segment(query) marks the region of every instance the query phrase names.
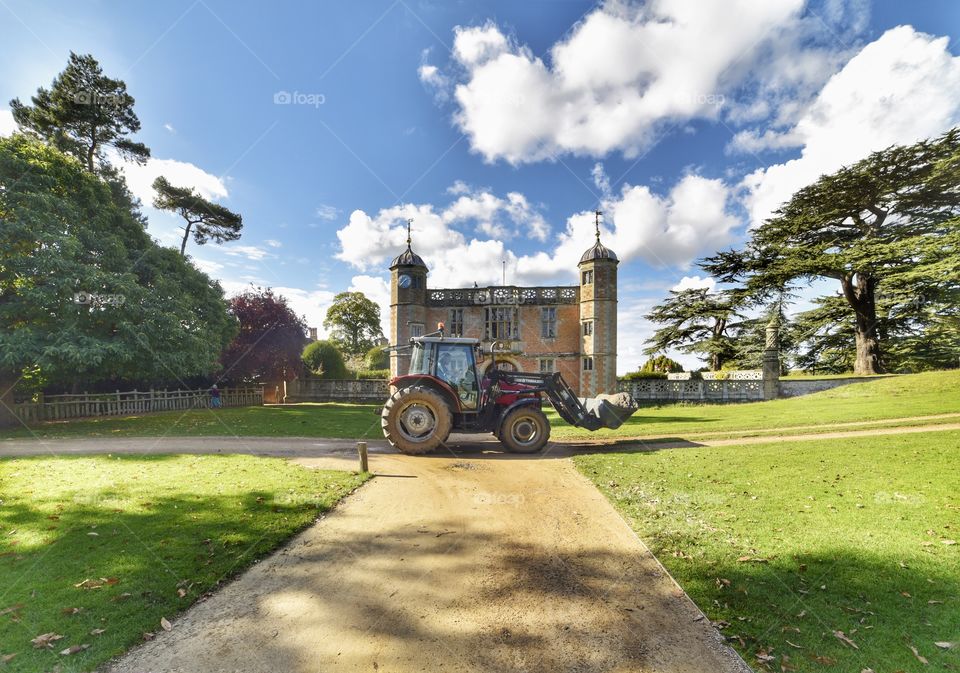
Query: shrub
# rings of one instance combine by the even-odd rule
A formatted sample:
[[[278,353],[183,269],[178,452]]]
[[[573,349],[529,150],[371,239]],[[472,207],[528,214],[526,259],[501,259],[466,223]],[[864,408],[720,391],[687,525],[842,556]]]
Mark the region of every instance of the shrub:
[[[664,355],[660,355],[646,361],[640,369],[641,372],[677,373],[682,372],[684,368],[679,363]]]
[[[361,370],[356,373],[358,379],[390,379],[390,370],[385,368],[383,369],[371,369]]]
[[[389,369],[389,353],[383,346],[375,346],[366,352],[365,363],[366,370],[380,370]]]
[[[622,380],[629,381],[653,379],[661,379],[659,380],[667,379],[667,373],[656,371],[647,371],[641,370],[639,371],[631,372],[622,377]]]
[[[348,373],[343,356],[335,344],[331,341],[317,341],[308,345],[303,351],[302,358],[305,368],[314,374],[326,379],[340,379],[347,378]]]

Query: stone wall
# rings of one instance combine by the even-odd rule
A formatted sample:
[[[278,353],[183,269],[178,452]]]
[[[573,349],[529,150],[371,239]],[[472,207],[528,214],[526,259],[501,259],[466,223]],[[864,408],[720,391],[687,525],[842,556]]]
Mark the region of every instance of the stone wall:
[[[739,402],[750,401],[760,401],[764,399],[763,380],[759,377],[749,379],[695,380],[679,380],[647,379],[632,381],[619,381],[618,385],[619,391],[629,393],[636,401],[661,401],[665,402],[690,401]]]
[[[844,378],[822,379],[781,379],[779,382],[779,397],[795,397],[831,389],[838,387],[872,380],[871,378],[861,377],[848,377]]]
[[[301,379],[295,379],[285,384],[284,403],[309,402],[318,402],[381,403],[385,402],[388,396],[388,390],[387,381],[382,379],[360,380],[331,380],[308,377]]]

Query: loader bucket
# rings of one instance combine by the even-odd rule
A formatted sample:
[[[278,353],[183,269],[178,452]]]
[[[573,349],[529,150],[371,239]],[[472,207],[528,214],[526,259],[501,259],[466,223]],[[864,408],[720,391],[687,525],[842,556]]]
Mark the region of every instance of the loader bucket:
[[[616,395],[602,395],[595,398],[578,398],[589,415],[597,419],[598,423],[584,423],[583,426],[591,430],[602,428],[617,429],[639,409],[627,393],[620,393]],[[589,427],[594,425],[598,427]]]

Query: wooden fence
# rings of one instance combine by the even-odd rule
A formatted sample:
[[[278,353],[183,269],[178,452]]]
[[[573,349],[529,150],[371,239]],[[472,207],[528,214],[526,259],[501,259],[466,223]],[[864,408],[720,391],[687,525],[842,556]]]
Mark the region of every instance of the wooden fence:
[[[14,413],[22,422],[31,423],[48,420],[59,420],[84,417],[129,415],[160,411],[186,410],[211,407],[211,397],[208,389],[192,390],[166,390],[134,391],[97,394],[69,394],[44,396],[41,401],[14,404]],[[221,402],[223,407],[259,406],[263,404],[263,388],[221,388]]]

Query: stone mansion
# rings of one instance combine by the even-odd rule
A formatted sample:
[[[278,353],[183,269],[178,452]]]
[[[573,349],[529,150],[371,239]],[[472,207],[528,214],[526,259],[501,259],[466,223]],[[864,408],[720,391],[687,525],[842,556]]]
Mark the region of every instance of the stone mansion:
[[[479,338],[486,354],[494,341],[499,341],[504,352],[497,355],[498,364],[521,371],[544,372],[559,371],[572,388],[584,397],[616,392],[617,318],[617,255],[601,244],[598,224],[595,244],[583,253],[578,265],[579,285],[540,287],[499,286],[444,289],[427,287],[428,270],[422,258],[413,251],[408,232],[407,249],[393,260],[390,267],[391,281],[390,344],[405,344],[412,337],[435,331],[438,323],[444,322],[447,335]],[[390,364],[391,377],[407,371],[409,354],[402,350],[392,352]],[[479,369],[490,366],[491,359],[488,354]]]

